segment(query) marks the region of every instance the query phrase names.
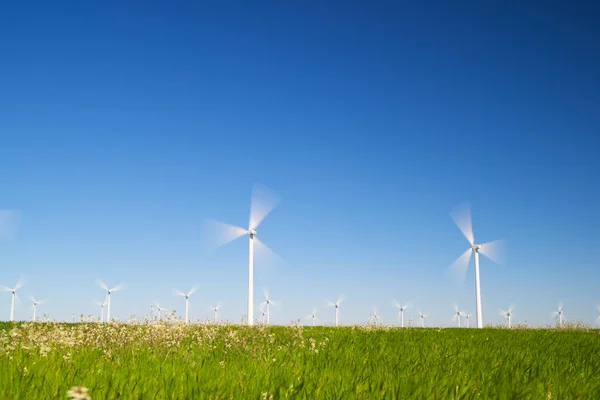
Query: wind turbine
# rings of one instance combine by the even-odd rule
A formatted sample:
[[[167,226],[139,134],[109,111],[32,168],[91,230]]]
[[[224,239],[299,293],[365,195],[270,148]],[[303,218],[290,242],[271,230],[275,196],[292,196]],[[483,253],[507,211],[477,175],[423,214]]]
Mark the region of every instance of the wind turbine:
[[[174,294],[180,296],[185,297],[186,302],[185,303],[185,323],[188,324],[189,322],[189,298],[193,293],[197,291],[197,287],[195,286],[189,290],[187,294],[179,291],[180,290],[174,289]]]
[[[124,289],[126,287],[122,284],[120,284],[115,287],[111,289],[109,289],[107,285],[102,281],[97,279],[96,283],[98,286],[107,291],[107,322],[110,322],[111,300],[111,293],[117,291]]]
[[[32,322],[36,322],[36,313],[37,305],[42,304],[45,302],[43,301],[38,301],[32,296],[30,296],[30,300],[32,301],[32,307],[33,313]]]
[[[344,295],[340,295],[335,303],[328,301],[327,306],[331,307],[335,307],[335,325],[336,327],[339,326],[339,307],[341,303],[345,300],[343,296]]]
[[[393,303],[395,307],[399,309],[399,315],[401,322],[401,327],[404,328],[404,319],[403,315],[404,311],[412,306],[410,302],[402,306],[397,300],[393,300]]]
[[[267,325],[270,325],[270,307],[271,305],[275,306],[279,304],[279,302],[274,301],[269,298],[269,294],[267,289],[265,289],[264,292],[265,300],[264,304],[266,305],[266,311]]]
[[[221,308],[222,304],[220,301],[216,306],[211,308],[212,311],[214,311],[214,323],[217,323],[218,317],[218,310]]]
[[[263,302],[261,303],[260,303],[259,307],[261,314],[261,324],[263,325],[265,324],[266,314],[265,308],[266,304],[267,303]]]
[[[162,312],[167,309],[165,308],[160,307],[159,303],[160,302],[156,301],[156,306],[155,306],[157,311],[158,319],[159,323],[161,320],[161,312]]]
[[[465,237],[469,241],[470,247],[452,264],[451,269],[456,269],[456,273],[463,281],[470,260],[471,254],[474,253],[476,296],[476,306],[477,328],[483,328],[483,324],[481,300],[480,286],[479,257],[480,253],[497,263],[501,263],[504,244],[502,239],[482,244],[476,244],[474,238],[472,227],[470,207],[466,203],[454,209],[451,215],[454,221]]]
[[[460,311],[457,305],[455,304],[453,305],[455,310],[452,320],[457,320],[457,327],[460,328],[461,326],[460,322],[461,322],[460,318],[464,315],[464,313]]]
[[[0,287],[1,292],[2,291],[11,292],[12,294],[11,308],[10,315],[10,321],[12,322],[14,319],[14,311],[15,301],[18,297],[16,294],[17,290],[24,286],[24,280],[21,278],[16,284],[14,288],[9,288],[4,286]]]
[[[563,307],[562,303],[559,303],[558,310],[552,313],[552,315],[556,318],[558,318],[559,327],[562,327],[563,323]]]
[[[258,226],[264,219],[275,207],[281,201],[280,197],[263,185],[254,185],[252,194],[249,227],[246,229],[216,221],[205,220],[206,239],[213,242],[211,247],[218,247],[245,235],[248,235],[249,241],[248,282],[248,302],[247,321],[248,325],[253,325],[254,321],[253,313],[254,311],[254,287],[253,283],[254,267],[254,245],[259,245],[265,250],[273,254],[271,250],[256,237]]]
[[[315,326],[316,313],[316,309],[314,307],[312,313],[307,316],[308,319],[312,319],[312,326]],[[600,317],[599,318],[600,320]]]
[[[104,321],[104,308],[107,303],[106,296],[103,302],[98,301],[94,301],[95,304],[100,306],[101,308],[101,323],[105,322]]]
[[[377,312],[377,308],[375,307],[373,307],[373,314],[372,314],[374,325],[378,325],[380,321],[380,317]]]
[[[420,310],[419,312],[421,323],[421,327],[424,328],[424,321],[427,316],[428,318],[428,315],[423,313]]]
[[[509,310],[500,310],[500,315],[507,319],[508,327],[510,330],[511,328],[511,323],[514,307],[513,305],[510,305],[508,309]]]
[[[467,322],[467,328],[470,328],[470,318],[474,315],[471,313],[463,313],[464,316]]]

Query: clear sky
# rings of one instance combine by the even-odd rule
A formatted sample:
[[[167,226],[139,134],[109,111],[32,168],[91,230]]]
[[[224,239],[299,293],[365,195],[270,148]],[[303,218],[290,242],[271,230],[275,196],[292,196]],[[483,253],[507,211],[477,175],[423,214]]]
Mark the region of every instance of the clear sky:
[[[484,322],[500,323],[499,309],[515,303],[515,321],[548,324],[559,300],[564,302],[566,320],[594,323],[600,301],[599,230],[600,27],[598,6],[538,3],[516,4],[403,4],[394,1],[356,2],[263,1],[259,2],[73,2],[4,2],[0,8],[0,209],[20,209],[23,215],[16,237],[0,246],[0,284],[12,286],[22,274],[28,279],[15,310],[17,319],[29,318],[28,293],[48,302],[37,310],[59,320],[100,311],[91,301],[104,295],[93,281],[103,278],[110,287],[125,282],[127,289],[113,295],[112,314],[121,319],[147,313],[152,301],[183,313],[184,300],[172,295],[173,287],[186,292],[193,283],[201,288],[191,299],[191,317],[204,318],[210,305],[223,301],[221,317],[238,322],[245,312],[247,291],[247,240],[241,239],[208,254],[201,248],[201,222],[207,217],[246,227],[253,183],[263,183],[284,199],[260,227],[259,236],[284,262],[268,263],[256,255],[256,305],[264,286],[283,304],[271,313],[274,324],[306,317],[315,306],[321,322],[333,322],[333,310],[323,307],[343,292],[342,323],[365,323],[375,305],[386,324],[398,322],[391,300],[414,303],[406,318],[420,309],[431,315],[427,323],[451,325],[452,303],[475,313],[474,270],[470,265],[464,285],[449,282],[444,272],[469,245],[449,216],[454,205],[470,201],[476,240],[481,243],[500,238],[507,239],[507,261],[500,266],[482,257],[481,276]],[[9,318],[10,294],[0,293],[0,320]]]

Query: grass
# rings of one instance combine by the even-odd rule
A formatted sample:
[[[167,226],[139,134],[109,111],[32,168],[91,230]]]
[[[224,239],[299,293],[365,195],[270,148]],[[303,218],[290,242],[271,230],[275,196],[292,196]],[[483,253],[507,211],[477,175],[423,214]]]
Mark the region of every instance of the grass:
[[[600,334],[597,330],[513,329],[408,329],[357,327],[332,328],[324,327],[258,327],[195,325],[162,325],[20,323],[16,324],[2,323],[0,327],[0,399],[67,399],[67,392],[74,386],[87,387],[90,399],[270,399],[289,398],[312,399],[459,399],[481,398],[500,399],[600,399]]]

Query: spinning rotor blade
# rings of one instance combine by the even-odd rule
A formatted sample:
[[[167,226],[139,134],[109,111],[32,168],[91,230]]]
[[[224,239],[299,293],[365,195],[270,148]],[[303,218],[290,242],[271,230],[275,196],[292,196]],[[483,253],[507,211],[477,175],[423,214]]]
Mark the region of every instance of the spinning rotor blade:
[[[498,264],[502,264],[504,260],[505,250],[505,241],[501,239],[497,240],[483,244],[479,250],[479,253],[484,255],[488,258]]]
[[[113,292],[125,289],[125,285],[124,284],[120,284],[115,287],[109,290],[112,292]]]
[[[336,303],[339,306],[345,299],[344,295],[340,295],[338,298],[338,299]]]
[[[100,280],[96,280],[96,285],[107,291],[109,290],[107,286],[104,282]]]
[[[174,288],[173,293],[176,295],[184,297],[187,296],[184,293],[176,289],[175,290]]]
[[[263,291],[263,295],[264,293],[265,300],[269,300],[269,295],[268,288],[264,288]]]
[[[401,307],[401,306],[398,301],[394,299],[393,301],[392,299],[392,306],[393,304],[396,308],[400,309]]]
[[[469,247],[452,265],[448,268],[447,273],[451,279],[458,283],[464,283],[466,274],[473,249]]]
[[[409,301],[408,303],[406,303],[403,307],[404,311],[405,310],[412,307],[412,305]]]
[[[198,288],[195,284],[188,292],[187,294],[188,298],[190,296],[198,290]]]
[[[20,278],[16,284],[14,288],[15,291],[18,290],[24,286],[25,282],[24,278]]]
[[[254,236],[254,245],[255,257],[260,259],[260,265],[267,266],[275,266],[283,261],[281,257],[279,256],[266,245],[256,236]]]
[[[219,247],[247,234],[247,230],[240,227],[213,220],[207,219],[202,223],[201,234],[203,245],[207,251],[214,251]]]
[[[455,207],[451,214],[452,218],[467,240],[472,246],[474,243],[474,237],[472,229],[471,213],[470,206],[467,202]]]
[[[281,198],[275,193],[265,186],[256,184],[253,188],[251,203],[251,208],[249,226],[249,230],[257,229],[259,225],[274,208],[281,202]]]
[[[20,210],[0,210],[0,241],[8,241],[14,238],[20,224],[21,214]]]

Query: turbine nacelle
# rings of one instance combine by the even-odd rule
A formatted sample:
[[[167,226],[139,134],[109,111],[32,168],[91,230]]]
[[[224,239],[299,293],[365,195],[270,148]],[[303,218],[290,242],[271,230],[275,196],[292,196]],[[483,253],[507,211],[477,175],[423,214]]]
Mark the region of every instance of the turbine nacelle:
[[[481,249],[484,246],[476,244],[472,244],[471,247],[471,249],[478,253]]]
[[[251,238],[252,238],[257,234],[257,230],[255,229],[250,229],[252,230],[248,230],[247,235]]]

